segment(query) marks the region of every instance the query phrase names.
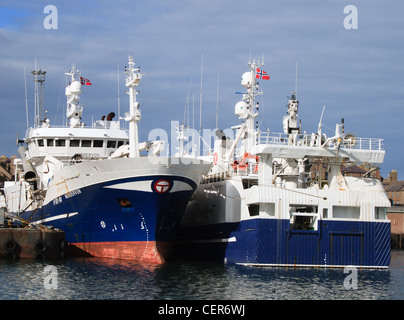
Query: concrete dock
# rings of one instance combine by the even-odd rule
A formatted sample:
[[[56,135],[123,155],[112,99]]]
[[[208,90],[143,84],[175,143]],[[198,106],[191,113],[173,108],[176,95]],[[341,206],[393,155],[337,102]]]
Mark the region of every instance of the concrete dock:
[[[53,229],[39,225],[24,224],[9,217],[10,218],[0,219],[0,258],[16,259],[21,258],[51,259],[64,258],[67,250],[67,243],[65,240],[65,235],[63,231],[57,229]]]

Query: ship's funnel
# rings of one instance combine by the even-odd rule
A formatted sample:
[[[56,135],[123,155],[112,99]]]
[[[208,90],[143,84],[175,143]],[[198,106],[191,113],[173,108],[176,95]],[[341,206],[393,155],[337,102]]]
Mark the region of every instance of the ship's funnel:
[[[27,147],[25,146],[20,146],[22,147],[18,148],[18,153],[21,159],[23,167],[24,173],[24,178],[26,182],[32,183],[36,181],[37,175],[35,170],[30,162],[26,159],[25,152],[27,151]]]

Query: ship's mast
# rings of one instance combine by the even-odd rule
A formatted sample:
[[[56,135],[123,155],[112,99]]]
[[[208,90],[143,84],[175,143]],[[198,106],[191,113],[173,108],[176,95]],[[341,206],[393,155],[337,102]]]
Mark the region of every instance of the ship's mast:
[[[135,64],[132,55],[129,55],[128,66],[125,71],[126,75],[126,81],[125,85],[130,90],[127,92],[129,95],[129,104],[130,108],[129,113],[126,113],[125,120],[129,122],[129,157],[139,157],[138,125],[136,124],[140,121],[141,115],[139,108],[139,102],[137,102],[136,97],[139,92],[135,89],[139,84],[143,74],[141,73],[139,67],[135,68]]]
[[[39,127],[44,119],[43,115],[44,93],[43,95],[44,90],[44,86],[46,70],[41,70],[40,68],[36,69],[36,62],[35,64],[35,70],[31,72],[33,75],[33,80],[35,83],[35,97],[34,101],[35,105],[34,112],[34,125],[35,127]]]
[[[296,93],[292,92],[291,96],[288,100],[288,109],[287,114],[283,119],[283,128],[285,133],[288,134],[289,140],[288,140],[290,144],[294,144],[294,141],[296,141],[296,135],[300,133],[301,129],[300,128],[300,124],[298,121],[298,111],[299,101],[297,100]]]
[[[297,134],[301,134],[301,125],[300,120],[298,123],[298,116],[299,102],[297,98],[297,62],[296,65],[296,72],[295,87],[295,91],[291,93],[291,97],[289,97],[288,102],[288,106],[287,115],[283,119],[283,128],[285,133],[288,134],[288,141],[289,145],[294,145],[297,140]]]
[[[255,119],[258,115],[258,105],[255,101],[255,97],[262,94],[259,90],[259,83],[255,80],[257,80],[257,70],[260,70],[263,65],[260,60],[256,61],[254,58],[253,61],[248,63],[250,71],[244,73],[241,82],[242,86],[246,88],[247,92],[243,93],[243,97],[241,101],[236,104],[235,111],[236,115],[238,115],[240,119],[245,119],[245,135],[243,141],[243,153],[251,152],[252,147],[256,144],[256,140]]]
[[[81,83],[79,76],[79,71],[75,68],[74,64],[71,71],[65,74],[71,76],[71,80],[69,84],[65,90],[65,94],[67,98],[67,108],[66,113],[68,121],[69,119],[69,124],[72,128],[76,127],[80,127],[81,123],[81,119],[83,110],[83,105],[79,104],[79,97],[82,92]]]

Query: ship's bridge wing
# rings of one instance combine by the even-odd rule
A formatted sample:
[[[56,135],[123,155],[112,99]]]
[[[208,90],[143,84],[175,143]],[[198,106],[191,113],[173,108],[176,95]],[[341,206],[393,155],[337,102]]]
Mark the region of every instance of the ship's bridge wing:
[[[256,155],[265,154],[272,154],[272,157],[287,158],[295,158],[300,159],[307,157],[335,158],[336,157],[349,159],[354,162],[365,162],[377,164],[383,163],[385,154],[383,147],[383,139],[369,138],[355,138],[355,140],[344,141],[343,139],[325,142],[323,144],[317,143],[315,137],[304,134],[290,135],[279,133],[263,134],[261,133],[258,140],[258,144],[253,147],[251,153]]]

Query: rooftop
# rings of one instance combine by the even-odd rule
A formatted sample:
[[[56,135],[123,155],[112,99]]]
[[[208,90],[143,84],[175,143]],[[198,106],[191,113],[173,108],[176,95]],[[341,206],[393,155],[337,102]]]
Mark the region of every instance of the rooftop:
[[[387,192],[402,191],[404,190],[404,181],[396,181],[386,187],[385,189]]]

